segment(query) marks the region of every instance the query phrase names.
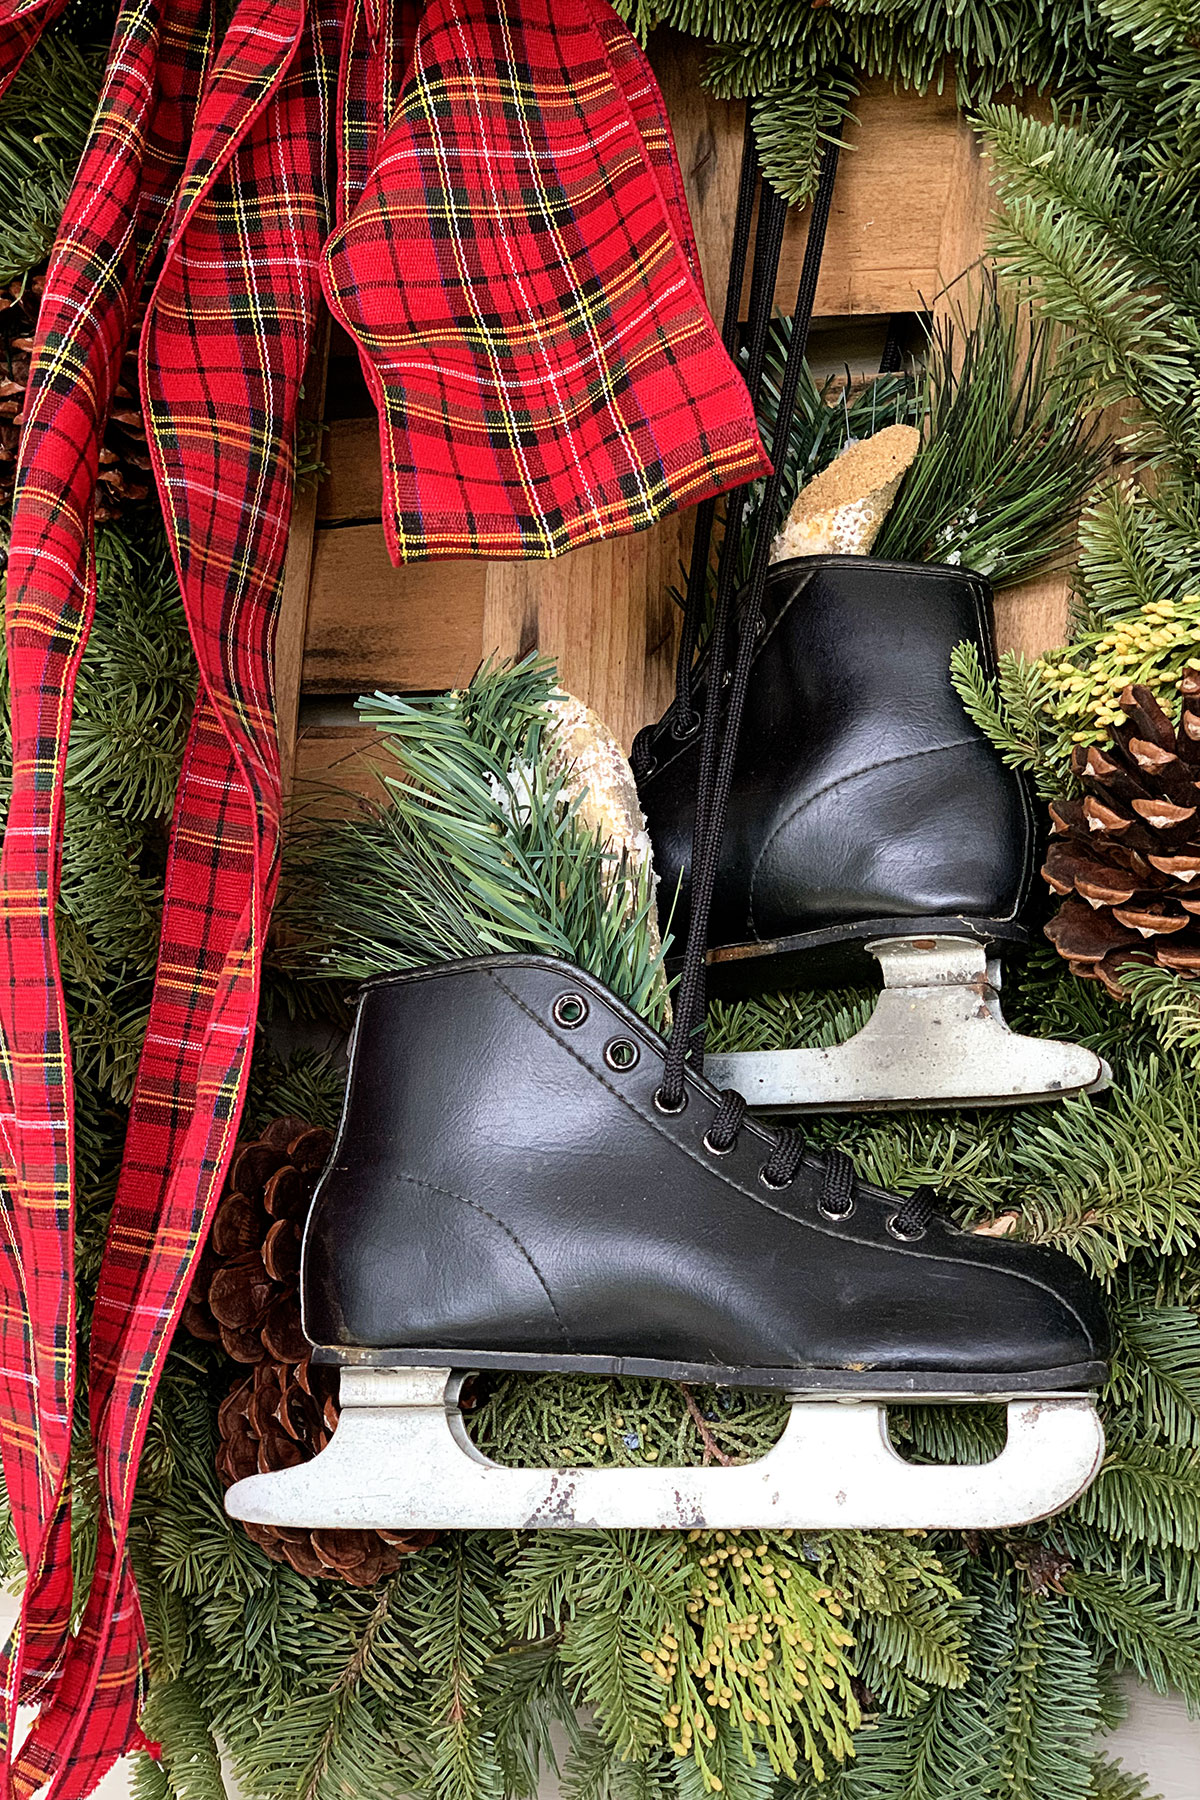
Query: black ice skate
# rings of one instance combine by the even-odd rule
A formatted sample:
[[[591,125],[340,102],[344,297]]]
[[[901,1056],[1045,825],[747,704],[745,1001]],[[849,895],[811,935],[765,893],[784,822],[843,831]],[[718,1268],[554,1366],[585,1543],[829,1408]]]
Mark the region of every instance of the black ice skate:
[[[1033,810],[1024,786],[967,715],[948,674],[956,644],[973,643],[985,672],[994,669],[991,592],[984,579],[956,568],[827,555],[775,564],[765,584],[764,627],[754,651],[709,924],[709,990],[717,995],[742,995],[792,983],[862,982],[881,966],[885,986],[868,1025],[841,1048],[755,1052],[711,1058],[713,1083],[737,1087],[758,1109],[784,1111],[1028,1103],[1105,1085],[1106,1069],[1092,1050],[1015,1035],[1006,1028],[999,1006],[1000,954],[1028,941],[1023,918],[1038,861]],[[663,899],[685,917],[701,748],[699,726],[680,734],[674,709],[640,738],[635,761]],[[697,711],[708,702],[703,665],[694,691]]]
[[[783,481],[777,473],[761,495],[748,593],[735,597],[748,489],[728,502],[709,652],[692,666],[707,597],[713,508],[699,509],[673,705],[635,742],[633,764],[653,843],[661,897],[675,920],[697,918],[690,891],[694,856],[714,865],[705,874],[709,987],[714,994],[741,995],[802,982],[869,980],[881,968],[884,990],[866,1027],[838,1049],[776,1050],[713,1058],[710,1076],[718,1086],[734,1086],[763,1111],[787,1112],[1028,1103],[1106,1087],[1109,1073],[1099,1056],[1080,1046],[1016,1036],[1005,1025],[999,999],[1001,954],[1028,941],[1023,916],[1037,865],[1033,815],[1026,790],[967,714],[950,681],[950,654],[961,641],[973,644],[987,673],[995,668],[991,594],[984,579],[956,567],[889,563],[863,556],[796,557],[767,569]],[[750,301],[747,379],[755,399],[763,371],[782,229],[778,204],[764,187],[759,209]],[[798,376],[805,350],[838,154],[828,147],[813,207],[787,359]],[[735,326],[750,232],[752,189],[742,182],[728,288],[726,324]],[[796,381],[785,373],[772,450],[779,470],[789,438]],[[712,795],[718,744],[726,753],[719,801]]]
[[[330,1446],[308,1466],[240,1481],[227,1496],[235,1517],[314,1526],[1002,1526],[1062,1507],[1090,1480],[1103,1447],[1099,1424],[1082,1390],[1102,1379],[1107,1334],[1096,1288],[1072,1262],[1049,1250],[957,1231],[922,1194],[906,1201],[858,1181],[844,1156],[812,1154],[799,1136],[755,1124],[741,1099],[690,1073],[673,1102],[664,1042],[599,983],[567,964],[538,957],[496,957],[374,980],[364,989],[353,1040],[349,1089],[337,1143],[315,1195],[302,1256],[303,1323],[320,1359],[341,1363],[342,1416]],[[782,1390],[796,1401],[785,1438],[763,1462],[730,1469],[535,1471],[490,1467],[470,1444],[455,1411],[453,1371],[493,1369],[639,1375]],[[883,1403],[920,1397],[1008,1399],[1009,1442],[997,1462],[977,1467],[921,1467],[901,1461],[890,1446]]]

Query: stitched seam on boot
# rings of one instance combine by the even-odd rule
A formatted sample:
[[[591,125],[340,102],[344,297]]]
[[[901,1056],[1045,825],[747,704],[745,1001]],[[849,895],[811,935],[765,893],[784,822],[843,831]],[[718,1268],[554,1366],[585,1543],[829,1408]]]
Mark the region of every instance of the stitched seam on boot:
[[[747,917],[751,933],[756,934],[754,919],[755,887],[762,865],[776,840],[808,807],[842,787],[867,775],[924,757],[949,753],[958,749],[977,747],[979,740],[973,738],[954,741],[945,745],[907,752],[863,767],[830,782],[797,804],[778,824],[756,858],[750,880]]]
[[[405,1171],[398,1171],[396,1178],[414,1185],[438,1196],[458,1201],[491,1221],[508,1237],[528,1264],[542,1287],[555,1320],[567,1345],[571,1344],[572,1340],[555,1304],[549,1286],[529,1251],[509,1226],[485,1207],[468,1197],[451,1190],[447,1190]]]
[[[860,1236],[848,1231],[835,1231],[771,1203],[734,1180],[658,1123],[596,1070],[591,1063],[561,1037],[493,970],[488,971],[489,977],[536,1026],[605,1088],[621,1105],[687,1157],[710,1178],[714,1178],[747,1201],[800,1227],[841,1242],[848,1241],[874,1251],[913,1257],[920,1260],[977,1270],[988,1266],[966,1257],[921,1251],[896,1242],[883,1245],[873,1238]],[[1003,1277],[1030,1285],[1049,1295],[1074,1318],[1094,1353],[1094,1336],[1077,1310],[1046,1282],[1022,1271],[1002,1270]]]

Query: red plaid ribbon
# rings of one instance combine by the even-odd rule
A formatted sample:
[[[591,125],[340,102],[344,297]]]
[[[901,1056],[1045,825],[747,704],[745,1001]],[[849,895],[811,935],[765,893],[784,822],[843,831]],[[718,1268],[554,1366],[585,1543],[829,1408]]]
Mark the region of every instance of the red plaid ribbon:
[[[697,501],[766,471],[746,390],[725,354],[703,301],[677,166],[657,87],[637,46],[603,0],[521,0],[520,8],[432,0],[417,30],[411,72],[359,202],[325,253],[325,289],[332,309],[357,339],[381,419],[385,528],[394,561],[441,555],[549,557],[594,539],[643,528],[679,504]]]
[[[290,514],[298,388],[313,334],[320,256],[334,209],[347,222],[330,259],[345,305],[422,322],[420,363],[379,383],[396,503],[394,526],[406,556],[484,549],[536,556],[626,530],[765,467],[746,397],[705,312],[663,105],[637,46],[599,0],[560,0],[553,31],[542,0],[502,16],[492,0],[436,0],[419,26],[407,0],[240,0],[217,49],[211,0],[123,0],[101,100],[48,271],[29,385],[9,562],[7,616],[13,716],[13,790],[0,865],[0,1143],[4,1236],[0,1267],[0,1445],[12,1512],[30,1578],[5,1667],[3,1765],[18,1800],[47,1783],[61,1800],[81,1798],[138,1735],[146,1642],[126,1545],[136,1471],[158,1378],[230,1157],[243,1101],[278,857],[281,799],[273,688],[273,630]],[[149,287],[140,376],[155,474],[199,668],[199,690],[173,820],[154,995],[92,1320],[89,1400],[100,1487],[99,1554],[80,1630],[71,1636],[69,1457],[74,1388],[72,1085],[53,924],[61,851],[63,770],[74,683],[94,606],[93,504],[100,440],[135,308]],[[0,0],[0,87],[64,1]],[[13,1745],[18,1699],[42,1708],[25,1744]],[[437,140],[440,159],[414,186],[409,158]],[[338,143],[337,209],[326,186],[329,141]],[[399,222],[413,234],[401,266],[392,261]],[[483,211],[469,182],[487,176]],[[380,328],[363,347],[373,368]]]

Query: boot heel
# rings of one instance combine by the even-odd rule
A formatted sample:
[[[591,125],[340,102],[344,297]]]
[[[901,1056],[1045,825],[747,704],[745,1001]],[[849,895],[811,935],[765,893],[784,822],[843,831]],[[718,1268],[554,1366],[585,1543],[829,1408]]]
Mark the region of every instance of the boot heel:
[[[884,986],[870,1020],[852,1039],[834,1049],[800,1049],[716,1055],[705,1058],[705,1076],[718,1088],[733,1087],[758,1111],[780,1114],[820,1111],[894,1110],[952,1106],[1005,1106],[1057,1100],[1074,1093],[1103,1091],[1110,1083],[1110,1069],[1095,1053],[1081,1046],[1020,1036],[1007,1028],[1000,1005],[1000,963],[976,937],[939,934],[878,937],[862,945],[882,968]]]

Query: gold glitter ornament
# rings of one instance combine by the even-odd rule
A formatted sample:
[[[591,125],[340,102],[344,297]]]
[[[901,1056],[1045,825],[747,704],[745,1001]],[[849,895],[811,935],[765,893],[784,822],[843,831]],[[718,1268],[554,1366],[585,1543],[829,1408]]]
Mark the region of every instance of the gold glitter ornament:
[[[546,703],[558,722],[548,749],[550,774],[563,776],[563,799],[566,804],[578,802],[576,816],[613,854],[610,891],[620,879],[625,884],[630,912],[638,903],[640,895],[655,885],[652,845],[632,770],[614,734],[594,711],[572,695],[559,692]],[[661,947],[653,909],[646,922],[652,954]]]
[[[891,425],[866,439],[850,442],[835,460],[800,491],[771,550],[772,563],[794,557],[823,554],[869,555],[901,482],[920,446],[920,432],[913,426]]]

